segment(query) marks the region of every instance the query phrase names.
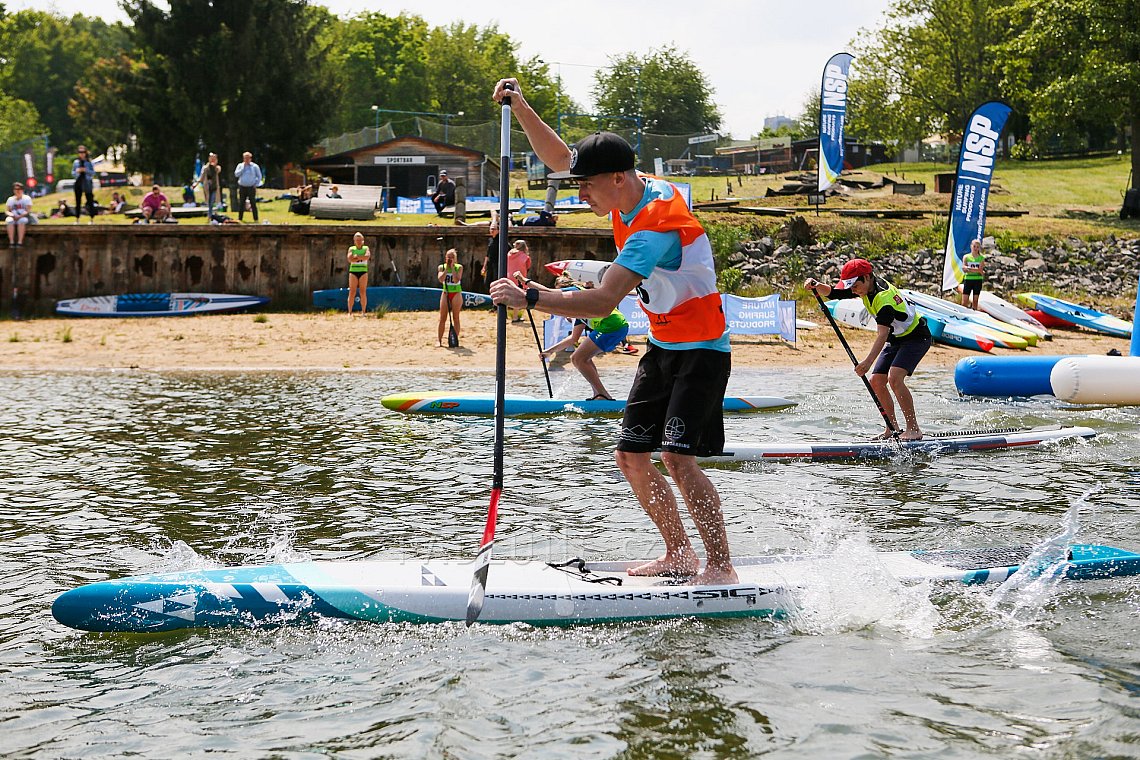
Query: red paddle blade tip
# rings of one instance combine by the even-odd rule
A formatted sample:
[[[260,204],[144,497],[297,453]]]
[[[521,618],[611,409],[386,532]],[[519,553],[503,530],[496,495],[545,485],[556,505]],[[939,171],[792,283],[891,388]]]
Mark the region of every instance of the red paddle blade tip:
[[[548,263],[543,267],[554,276],[559,276],[564,272],[569,264],[569,261],[559,261]]]

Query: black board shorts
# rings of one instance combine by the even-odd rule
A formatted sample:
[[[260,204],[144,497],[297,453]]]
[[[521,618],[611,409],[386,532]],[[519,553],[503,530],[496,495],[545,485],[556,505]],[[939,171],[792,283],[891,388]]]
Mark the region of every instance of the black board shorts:
[[[686,455],[705,456],[720,454],[724,446],[723,399],[731,369],[731,353],[708,349],[669,350],[650,343],[647,351],[639,363],[626,406],[617,450],[635,453],[651,452],[658,449]]]
[[[887,374],[891,368],[899,367],[906,370],[908,376],[912,375],[916,367],[932,346],[933,339],[924,317],[919,325],[908,335],[897,341],[889,341],[880,354],[874,365],[871,374]]]
[[[980,279],[967,279],[962,282],[963,288],[963,295],[979,294],[981,293],[984,280]]]

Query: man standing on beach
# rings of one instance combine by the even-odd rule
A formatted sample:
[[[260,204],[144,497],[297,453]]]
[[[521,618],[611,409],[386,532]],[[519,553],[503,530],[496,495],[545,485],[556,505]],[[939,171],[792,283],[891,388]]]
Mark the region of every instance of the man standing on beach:
[[[246,203],[248,201],[255,223],[259,218],[256,197],[257,190],[262,180],[262,173],[260,167],[252,161],[252,154],[248,151],[243,153],[243,161],[235,168],[234,175],[238,185],[238,220],[242,222]]]
[[[650,322],[649,347],[640,363],[629,395],[616,454],[617,462],[637,498],[662,535],[666,547],[664,556],[628,571],[632,575],[693,577],[697,584],[729,584],[739,580],[731,562],[719,495],[695,457],[720,453],[724,443],[723,400],[731,365],[730,345],[708,237],[675,187],[662,180],[641,177],[635,169],[636,159],[631,146],[618,135],[601,131],[581,140],[573,151],[528,105],[516,79],[504,79],[495,87],[494,100],[510,96],[512,109],[540,160],[555,171],[550,178],[578,178],[580,198],[599,216],[611,216],[618,255],[598,288],[573,291],[522,289],[510,277],[497,280],[490,289],[494,302],[512,308],[536,308],[565,317],[604,318],[635,287]],[[697,575],[701,563],[688,537],[669,483],[653,464],[650,454],[658,448],[699,532],[707,554],[705,569]]]

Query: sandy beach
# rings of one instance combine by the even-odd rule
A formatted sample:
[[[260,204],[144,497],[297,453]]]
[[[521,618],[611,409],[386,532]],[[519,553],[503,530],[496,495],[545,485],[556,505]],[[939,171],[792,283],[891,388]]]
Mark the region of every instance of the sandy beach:
[[[438,347],[436,339],[437,315],[432,313],[389,313],[381,317],[349,317],[344,314],[267,313],[169,318],[47,319],[5,322],[0,342],[0,370],[77,370],[134,368],[152,370],[216,369],[298,369],[353,370],[408,368],[425,370],[494,369],[495,323],[493,311],[474,310],[462,314],[461,347],[452,349]],[[775,336],[749,336],[733,338],[734,367],[837,367],[851,364],[827,322],[819,318],[819,328],[799,331],[797,344],[787,343]],[[995,349],[994,354],[1104,354],[1114,348],[1127,354],[1130,341],[1083,331],[1060,330],[1053,339],[1023,353]],[[534,337],[528,322],[508,324],[508,367],[522,368],[536,365]],[[923,362],[922,368],[952,368],[961,357],[982,354],[936,345]],[[860,359],[870,347],[872,333],[844,328],[844,334]],[[600,360],[603,373],[607,364],[635,363],[637,356],[608,355]],[[644,351],[643,336],[632,341]],[[816,320],[817,314],[801,314],[801,318]]]

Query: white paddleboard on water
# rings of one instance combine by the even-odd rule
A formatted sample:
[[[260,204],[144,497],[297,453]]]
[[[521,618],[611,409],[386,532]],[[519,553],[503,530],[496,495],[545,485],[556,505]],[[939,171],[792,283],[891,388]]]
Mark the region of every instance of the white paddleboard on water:
[[[325,617],[382,623],[435,623],[465,620],[474,562],[454,560],[380,561],[308,562],[279,565],[239,567],[138,576],[90,584],[64,593],[55,600],[51,613],[63,625],[87,631],[159,632],[190,628],[304,625]],[[503,624],[521,622],[539,625],[575,625],[689,617],[715,618],[780,616],[796,608],[796,591],[841,564],[829,555],[786,555],[735,558],[739,583],[705,586],[692,585],[690,581],[628,576],[627,569],[640,563],[571,561],[557,566],[538,561],[492,561],[479,622]],[[880,569],[902,582],[942,581],[972,585],[1004,581],[1032,557],[1032,547],[877,552],[866,560],[867,569]],[[1074,544],[1052,562],[1034,563],[1029,572],[1082,580],[1140,573],[1140,553],[1103,546]]]
[[[1068,439],[1088,439],[1097,436],[1093,428],[1055,425],[1021,429],[980,430],[929,434],[916,441],[871,440],[855,441],[786,441],[726,442],[720,455],[700,458],[700,462],[706,464],[727,464],[780,459],[848,460],[891,458],[909,453],[942,454],[969,452],[987,452],[1007,449],[1031,447]]]

